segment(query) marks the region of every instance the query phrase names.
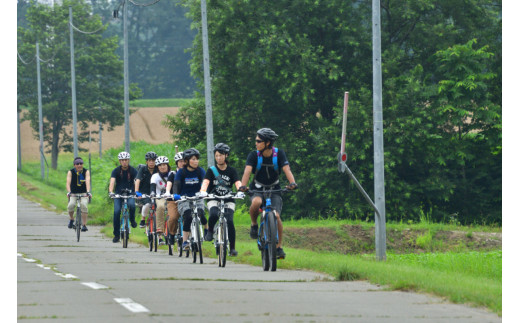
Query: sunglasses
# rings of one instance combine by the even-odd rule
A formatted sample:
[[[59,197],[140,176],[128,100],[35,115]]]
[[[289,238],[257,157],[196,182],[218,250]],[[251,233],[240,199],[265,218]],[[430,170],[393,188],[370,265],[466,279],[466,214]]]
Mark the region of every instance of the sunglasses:
[[[76,163],[73,165],[83,165],[83,163]]]
[[[256,141],[255,139],[256,143],[261,143],[265,141],[261,140],[256,139]]]

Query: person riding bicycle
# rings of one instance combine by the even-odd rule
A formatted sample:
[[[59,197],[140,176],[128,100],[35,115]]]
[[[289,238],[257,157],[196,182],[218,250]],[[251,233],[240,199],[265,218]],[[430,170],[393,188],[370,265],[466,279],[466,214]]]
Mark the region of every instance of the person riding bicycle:
[[[285,152],[281,149],[273,147],[274,142],[278,136],[274,131],[269,128],[260,128],[256,134],[256,151],[252,151],[248,155],[240,189],[240,191],[269,189],[274,190],[280,189],[279,179],[280,171],[283,171],[290,184],[286,188],[292,190],[298,188],[289,165]],[[281,193],[272,193],[271,198],[271,206],[275,213],[277,220],[279,238],[277,248],[277,256],[280,260],[285,258],[285,253],[282,248],[283,228],[281,219],[282,203]],[[257,219],[260,212],[259,209],[262,205],[263,195],[255,192],[251,198],[250,214],[251,222],[250,238],[254,239],[258,239],[258,226]],[[249,188],[246,186],[249,181],[252,172],[254,176]]]
[[[145,154],[146,163],[145,167],[139,167],[135,181],[134,185],[135,187],[135,191],[138,201],[142,205],[141,210],[141,215],[140,228],[144,228],[146,216],[148,215],[151,204],[150,198],[141,198],[142,194],[150,195],[150,184],[152,175],[158,172],[158,169],[155,162],[158,156],[155,152],[151,151]]]
[[[176,202],[169,198],[167,199],[168,219],[167,223],[169,235],[167,238],[169,239],[171,245],[174,245],[175,241],[175,235],[177,231],[178,221],[180,215],[178,211],[178,207]],[[184,167],[185,163],[183,157],[183,152],[179,152],[175,154],[174,158],[176,166],[176,171],[172,171],[168,177],[167,182],[167,186],[166,193],[173,196],[173,190],[172,188],[176,173]]]
[[[203,168],[198,166],[199,162],[200,154],[198,150],[194,148],[189,148],[183,152],[183,158],[185,162],[185,166],[176,173],[173,184],[172,189],[174,196],[174,200],[177,201],[181,199],[181,196],[193,197],[200,191],[205,172]],[[182,201],[178,203],[178,212],[182,215],[184,220],[183,227],[183,243],[182,248],[187,250],[189,247],[188,239],[190,232],[190,228],[192,220],[192,216],[189,201]],[[203,200],[196,201],[197,211],[201,221],[205,228],[204,236],[207,231],[207,220],[204,214],[204,204]]]
[[[233,191],[232,190],[234,184],[238,190],[241,185],[236,168],[229,166],[228,158],[230,153],[230,148],[227,144],[219,143],[214,148],[214,154],[216,165],[211,167],[206,174],[201,189],[201,196],[207,196],[208,192],[214,195],[223,196]],[[227,221],[228,235],[230,246],[229,256],[233,256],[239,255],[235,248],[236,233],[233,218],[235,207],[234,199],[228,199],[223,201],[225,204],[225,217]],[[209,211],[209,217],[208,222],[209,228],[204,240],[209,241],[213,240],[214,227],[218,220],[219,214],[218,204],[219,200],[210,198],[207,202],[207,207]],[[244,196],[243,192],[239,192],[237,196]]]
[[[88,205],[92,196],[90,192],[90,174],[89,170],[83,167],[84,162],[81,157],[76,157],[73,162],[74,167],[68,171],[66,183],[67,194],[69,201],[68,205],[69,221],[68,228],[73,228],[74,220],[74,213],[78,197],[72,196],[70,194],[80,194],[84,193],[88,195],[88,197],[80,197],[82,223],[83,223],[81,230],[84,232],[89,230],[86,226],[88,214]]]
[[[169,164],[169,159],[165,156],[158,156],[155,162],[158,168],[158,172],[152,175],[150,183],[150,196],[161,196],[165,195],[166,191],[167,179],[171,172],[171,168]],[[155,200],[156,204],[156,232],[159,237],[159,244],[164,244],[164,240],[162,239],[165,220],[164,216],[167,205],[165,196]]]
[[[109,194],[111,198],[116,194],[121,194],[126,189],[130,190],[133,194],[135,191],[134,180],[137,175],[137,171],[129,164],[130,160],[130,154],[125,151],[118,153],[118,158],[120,165],[112,171],[109,187]],[[120,240],[120,216],[123,200],[122,198],[114,198],[113,231],[114,236],[113,240],[114,244]],[[127,201],[129,210],[131,225],[134,228],[138,226],[135,220],[135,198],[128,198]]]

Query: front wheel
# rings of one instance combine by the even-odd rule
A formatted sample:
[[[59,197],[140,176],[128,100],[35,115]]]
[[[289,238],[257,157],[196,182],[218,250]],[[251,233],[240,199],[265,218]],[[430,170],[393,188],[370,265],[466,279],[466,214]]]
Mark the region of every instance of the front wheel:
[[[218,237],[219,251],[219,266],[224,268],[226,264],[227,248],[228,243],[227,238],[227,226],[226,222],[222,222],[220,225]]]
[[[128,244],[129,236],[129,229],[128,220],[126,216],[124,218],[124,230],[122,233],[122,237],[121,237],[123,241],[123,248],[127,248]]]
[[[81,222],[81,211],[80,207],[77,208],[76,217],[76,226],[77,242],[81,241],[80,240],[80,235],[82,223]]]
[[[271,271],[276,271],[277,267],[277,261],[276,246],[278,241],[277,232],[277,227],[276,218],[273,212],[269,212],[267,216],[269,230],[268,228],[268,249],[269,259],[271,263]]]
[[[270,265],[269,256],[265,239],[264,227],[264,223],[262,223],[260,227],[259,234],[258,242],[258,246],[261,252],[262,262],[262,266],[264,271],[268,271],[270,267]]]

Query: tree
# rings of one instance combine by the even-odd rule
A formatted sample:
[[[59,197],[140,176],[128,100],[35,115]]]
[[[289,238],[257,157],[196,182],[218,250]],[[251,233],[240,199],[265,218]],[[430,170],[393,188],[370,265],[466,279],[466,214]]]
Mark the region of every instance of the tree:
[[[53,169],[57,167],[58,154],[61,150],[72,151],[72,136],[64,128],[72,122],[70,54],[69,35],[69,6],[72,6],[73,24],[80,30],[88,32],[98,30],[103,26],[99,16],[91,14],[91,7],[84,1],[65,1],[61,4],[51,6],[36,4],[30,7],[27,12],[28,28],[18,27],[18,49],[22,57],[35,57],[35,42],[39,42],[40,50],[44,140],[50,145]],[[88,122],[99,121],[108,125],[108,130],[123,123],[123,110],[122,103],[123,89],[121,83],[122,77],[122,62],[115,53],[117,46],[117,37],[103,38],[101,32],[88,34],[78,32],[74,33],[77,113],[80,130],[86,130]],[[30,121],[36,137],[39,133],[36,83],[36,68],[32,65],[26,65],[18,59],[18,105],[25,106],[29,109],[25,119]],[[131,97],[135,98],[140,94],[138,89],[134,84],[131,89]],[[89,140],[85,133],[78,134],[78,142]]]
[[[208,23],[213,109],[215,141],[228,142],[241,161],[253,147],[254,130],[268,126],[281,135],[277,144],[287,149],[293,171],[301,188],[287,203],[287,214],[296,217],[318,217],[365,218],[373,216],[373,212],[347,176],[338,176],[336,155],[339,150],[344,91],[350,91],[347,137],[348,165],[368,193],[373,196],[372,57],[371,5],[369,1],[296,1],[282,0],[275,3],[261,3],[239,0],[208,1]],[[497,211],[501,198],[500,178],[501,54],[501,2],[486,0],[383,0],[382,5],[382,43],[386,213],[389,220],[418,220],[422,215],[437,220],[447,220],[456,213],[463,222],[484,221],[488,215],[493,222],[499,222],[501,215]],[[202,94],[198,93],[192,105],[168,121],[179,138],[187,138],[193,144],[205,141],[204,107]],[[202,80],[202,44],[200,31],[193,44],[192,73]],[[192,0],[184,0],[195,28],[200,28],[200,2]],[[469,116],[480,116],[473,126],[456,113],[443,112],[449,104]],[[456,89],[450,82],[466,82],[475,81],[473,90]],[[458,124],[464,128],[464,139],[458,139],[453,130]],[[480,48],[475,51],[467,42],[476,38]],[[475,203],[484,195],[487,201]]]

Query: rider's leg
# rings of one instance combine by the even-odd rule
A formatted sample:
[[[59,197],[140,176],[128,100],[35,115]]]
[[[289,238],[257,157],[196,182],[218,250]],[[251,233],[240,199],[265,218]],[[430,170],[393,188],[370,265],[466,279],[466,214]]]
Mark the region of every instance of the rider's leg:
[[[167,201],[168,217],[167,226],[168,224],[168,231],[171,235],[175,235],[177,231],[178,220],[180,215],[179,214],[178,210],[177,205],[178,204],[173,201]]]
[[[127,203],[128,203],[129,210],[130,216],[130,221],[133,227],[135,228],[137,225],[135,221],[135,199],[133,198],[129,198]]]
[[[252,199],[251,203],[250,210],[249,210],[251,221],[252,226],[258,225],[257,220],[258,216],[260,212],[259,210],[262,204],[262,199],[260,196],[256,196]]]
[[[69,199],[69,201],[67,207],[69,215],[70,220],[74,220],[74,214],[76,206],[76,201],[77,197],[73,196],[72,195]]]
[[[208,202],[209,213],[209,217],[208,221],[209,231],[213,233],[214,231],[214,227],[218,220],[218,207],[216,206],[210,206],[210,203],[214,201],[212,201],[210,202]]]
[[[191,231],[191,221],[192,223],[191,209],[190,211],[189,209],[184,212],[183,217],[184,221],[183,226],[183,242],[187,241],[190,233]]]
[[[82,219],[82,223],[85,227],[87,223],[88,213],[88,202],[89,198],[88,197],[85,197],[81,198],[81,205]]]
[[[157,230],[155,230],[159,233],[162,233],[163,231],[165,219],[164,216],[166,208],[166,201],[165,197],[160,199],[156,199],[157,208],[156,211],[156,216]]]
[[[283,234],[283,226],[280,214],[279,215],[278,211],[275,211],[275,214],[277,219],[278,237],[278,241],[277,248],[280,248],[282,244]]]
[[[120,237],[120,216],[122,205],[122,201],[120,198],[116,198],[112,201],[114,201],[114,205],[113,224],[113,231],[114,237]]]
[[[236,235],[235,227],[234,224],[233,220],[234,216],[234,210],[229,208],[225,208],[225,217],[227,221],[228,236],[231,250],[235,249]]]

